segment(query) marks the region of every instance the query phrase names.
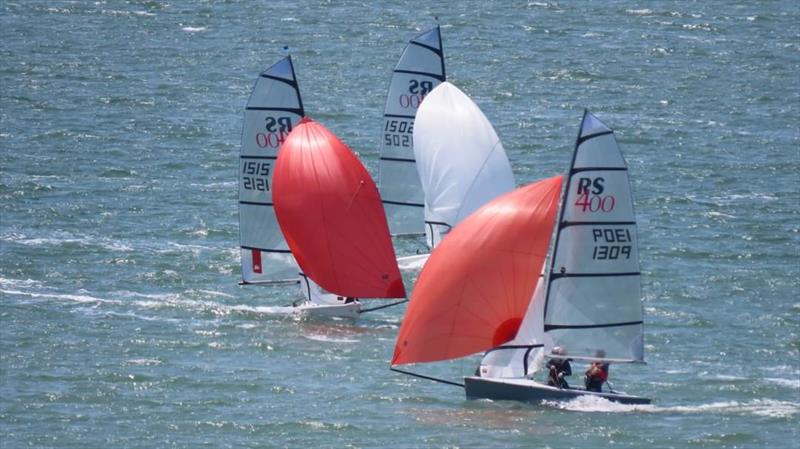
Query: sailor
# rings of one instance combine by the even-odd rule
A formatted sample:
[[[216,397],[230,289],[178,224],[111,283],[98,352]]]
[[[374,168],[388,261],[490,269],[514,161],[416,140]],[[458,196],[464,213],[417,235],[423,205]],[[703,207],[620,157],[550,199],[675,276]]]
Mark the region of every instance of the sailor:
[[[609,370],[609,364],[596,361],[591,363],[591,364],[585,373],[585,386],[587,391],[600,392],[602,391],[602,385],[608,380]],[[601,359],[606,356],[604,350],[598,350],[596,354],[597,358]]]
[[[566,354],[566,351],[561,346],[557,346],[552,349],[551,354],[558,357],[550,359],[547,365],[549,369],[549,372],[547,384],[551,386],[555,386],[559,388],[569,388],[569,384],[564,377],[572,375],[572,372],[570,362],[573,359],[563,358]]]

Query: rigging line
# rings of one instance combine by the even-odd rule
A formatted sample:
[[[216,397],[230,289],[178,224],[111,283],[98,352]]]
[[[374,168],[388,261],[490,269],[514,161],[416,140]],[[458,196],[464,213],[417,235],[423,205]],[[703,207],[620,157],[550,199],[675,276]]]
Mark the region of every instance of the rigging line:
[[[390,370],[403,374],[424,379],[438,382],[463,388],[465,388],[464,384],[446,380],[428,376],[401,370],[390,366]]]
[[[408,302],[408,299],[404,299],[400,301],[399,301],[389,304],[367,309],[363,309],[358,312],[361,314],[378,310],[383,309]]]
[[[347,208],[349,210],[353,204],[354,201],[356,197],[365,183],[364,180],[360,180],[358,186],[349,201]]]

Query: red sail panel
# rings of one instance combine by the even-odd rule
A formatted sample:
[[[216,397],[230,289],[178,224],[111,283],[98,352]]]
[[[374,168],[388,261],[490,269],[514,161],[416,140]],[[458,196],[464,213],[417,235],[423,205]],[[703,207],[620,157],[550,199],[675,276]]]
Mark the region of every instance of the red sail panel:
[[[323,288],[337,295],[364,298],[397,298],[405,296],[405,291],[397,264],[382,203],[376,185],[365,168],[351,150],[326,128],[310,119],[304,118],[292,131],[280,147],[273,177],[273,201],[278,222],[292,252],[303,272]]]
[[[561,191],[562,177],[556,176],[512,191],[484,205],[456,227],[431,254],[418,279],[397,339],[392,365],[446,360],[465,356],[490,349],[510,340],[515,336],[532,296],[546,257],[553,229]]]

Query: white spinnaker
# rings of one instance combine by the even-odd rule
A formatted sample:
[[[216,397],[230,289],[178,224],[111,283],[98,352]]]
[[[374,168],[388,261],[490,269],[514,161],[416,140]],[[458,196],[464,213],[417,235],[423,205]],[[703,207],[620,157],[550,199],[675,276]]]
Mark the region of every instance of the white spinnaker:
[[[274,164],[280,144],[304,114],[301,98],[291,58],[287,56],[261,73],[254,87],[245,109],[239,169],[239,209],[242,274],[244,283],[265,283],[298,280],[298,267],[279,228],[272,203],[272,179]]]
[[[422,234],[424,230],[423,215],[423,194],[415,164],[412,135],[415,115],[422,100],[430,91],[445,79],[444,55],[441,40],[440,28],[437,26],[411,39],[405,48],[393,73],[389,87],[384,114],[384,124],[381,136],[381,145],[379,167],[379,189],[388,220],[390,231],[393,235]]]
[[[570,358],[622,362],[643,362],[643,315],[641,299],[641,286],[635,218],[627,167],[612,131],[586,110],[581,126],[565,191],[553,249],[544,309],[544,332],[554,346],[562,346]]]
[[[444,82],[429,93],[417,112],[413,130],[415,158],[424,193],[426,233],[429,246],[435,247],[449,230],[485,203],[515,188],[514,176],[505,151],[493,127],[477,105],[464,93],[451,83]]]

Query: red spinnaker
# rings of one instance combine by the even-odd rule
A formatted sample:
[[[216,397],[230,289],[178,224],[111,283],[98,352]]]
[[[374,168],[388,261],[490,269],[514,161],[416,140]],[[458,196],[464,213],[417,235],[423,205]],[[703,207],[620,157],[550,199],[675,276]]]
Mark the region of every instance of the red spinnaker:
[[[364,298],[394,298],[405,297],[405,291],[397,264],[383,207],[376,185],[365,168],[347,146],[322,125],[308,118],[303,118],[283,142],[279,151],[273,178],[273,201],[278,222],[292,252],[303,272],[323,288],[336,295]]]
[[[484,351],[508,341],[515,336],[532,296],[546,257],[553,229],[561,191],[562,177],[558,175],[512,191],[484,205],[457,226],[433,252],[423,269],[416,284],[396,342],[392,365],[453,359]]]

